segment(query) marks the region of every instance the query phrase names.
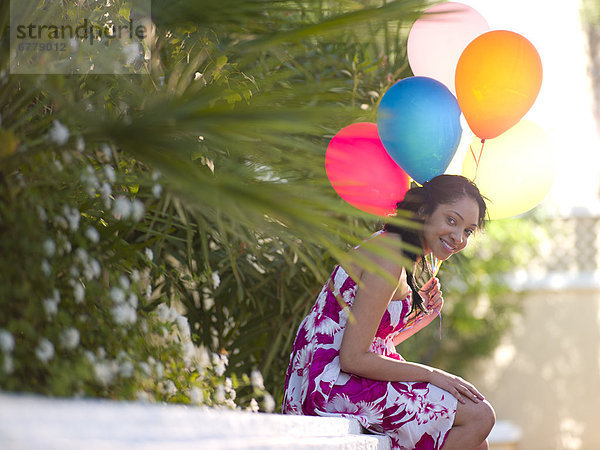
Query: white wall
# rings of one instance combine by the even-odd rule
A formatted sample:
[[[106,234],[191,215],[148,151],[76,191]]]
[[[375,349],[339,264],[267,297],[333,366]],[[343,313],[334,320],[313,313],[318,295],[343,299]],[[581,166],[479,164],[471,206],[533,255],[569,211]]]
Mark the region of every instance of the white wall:
[[[519,448],[530,450],[571,449],[594,450],[600,447],[600,288],[593,289],[529,292],[523,299],[524,313],[493,357],[481,363],[470,379],[486,396],[495,408],[499,419],[508,420],[518,425],[523,433]]]

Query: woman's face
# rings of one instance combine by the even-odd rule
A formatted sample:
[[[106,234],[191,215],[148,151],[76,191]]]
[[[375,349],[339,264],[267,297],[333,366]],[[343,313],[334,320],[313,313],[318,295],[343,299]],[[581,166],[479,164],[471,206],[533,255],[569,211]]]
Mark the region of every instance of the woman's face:
[[[476,201],[468,196],[464,196],[452,203],[439,204],[432,214],[425,216],[423,232],[423,246],[426,254],[432,252],[435,257],[441,260],[446,260],[453,254],[462,250],[466,247],[469,237],[476,231],[479,215],[479,207]]]

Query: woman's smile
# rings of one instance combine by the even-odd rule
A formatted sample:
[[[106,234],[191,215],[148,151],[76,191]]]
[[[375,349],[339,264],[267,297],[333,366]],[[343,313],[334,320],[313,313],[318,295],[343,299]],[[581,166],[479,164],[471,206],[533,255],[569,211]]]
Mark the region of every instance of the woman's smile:
[[[423,245],[425,253],[431,252],[439,259],[445,260],[453,254],[463,250],[466,246],[471,235],[477,228],[479,211],[479,207],[476,201],[469,197],[465,196],[452,203],[441,204],[429,215],[425,216],[423,232]]]

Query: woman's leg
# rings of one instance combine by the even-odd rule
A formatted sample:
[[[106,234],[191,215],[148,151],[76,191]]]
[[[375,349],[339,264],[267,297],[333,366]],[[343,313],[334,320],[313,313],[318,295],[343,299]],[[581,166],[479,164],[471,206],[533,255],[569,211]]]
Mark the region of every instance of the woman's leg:
[[[491,405],[485,400],[476,403],[466,398],[466,403],[457,402],[457,409],[454,424],[448,434],[442,450],[466,450],[470,449],[477,450],[486,450],[488,447],[486,439],[495,422],[495,413]]]

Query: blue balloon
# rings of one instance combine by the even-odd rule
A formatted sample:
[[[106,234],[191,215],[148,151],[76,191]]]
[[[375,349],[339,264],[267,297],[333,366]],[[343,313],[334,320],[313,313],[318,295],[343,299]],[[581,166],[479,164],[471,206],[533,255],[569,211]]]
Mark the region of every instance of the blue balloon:
[[[453,158],[460,141],[462,130],[460,123],[461,110],[455,97],[446,86],[436,80],[426,77],[411,77],[399,81],[386,91],[379,104],[377,115],[378,133],[385,149],[395,162],[412,178],[420,184],[436,176],[444,173]]]

